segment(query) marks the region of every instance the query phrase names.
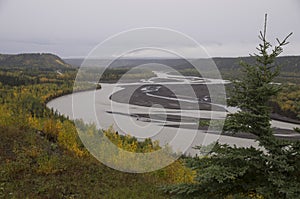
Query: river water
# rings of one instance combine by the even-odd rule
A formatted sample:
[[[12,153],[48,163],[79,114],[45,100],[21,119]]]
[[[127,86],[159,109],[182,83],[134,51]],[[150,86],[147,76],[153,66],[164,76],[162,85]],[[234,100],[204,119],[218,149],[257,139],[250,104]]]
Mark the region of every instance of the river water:
[[[204,130],[200,130],[197,128],[176,128],[173,126],[197,126],[198,121],[194,118],[221,119],[226,117],[226,112],[219,111],[197,110],[186,110],[170,109],[159,106],[148,107],[116,102],[111,100],[111,95],[123,89],[128,85],[152,85],[160,82],[155,82],[155,77],[148,80],[143,80],[135,83],[111,84],[101,83],[101,89],[94,91],[86,91],[59,97],[49,102],[47,106],[72,119],[81,119],[87,123],[95,123],[98,128],[105,129],[112,127],[121,134],[129,134],[136,137],[140,140],[147,138],[159,141],[160,145],[170,145],[175,151],[193,155],[197,152],[192,148],[201,145],[206,145],[216,141],[241,147],[247,147],[251,146],[258,147],[258,143],[251,139],[228,136],[214,132],[208,133]],[[185,79],[161,72],[156,72],[157,79],[166,79],[171,80],[160,84],[223,84],[228,82],[221,80],[212,80],[214,79],[204,80],[196,77],[194,78],[189,77]],[[284,122],[272,121],[272,126],[284,129],[293,129],[296,125]],[[193,118],[179,121],[166,119],[168,115],[176,117]],[[232,107],[226,111],[235,111],[238,110]],[[151,115],[148,117],[142,117],[139,115]],[[159,98],[165,98],[167,97],[153,96]]]

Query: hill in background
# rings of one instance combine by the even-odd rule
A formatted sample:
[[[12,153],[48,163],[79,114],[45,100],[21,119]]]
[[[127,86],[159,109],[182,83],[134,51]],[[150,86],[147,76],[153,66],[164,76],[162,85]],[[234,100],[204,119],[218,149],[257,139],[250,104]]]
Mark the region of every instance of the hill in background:
[[[39,69],[39,70],[43,69],[62,70],[71,66],[76,67],[80,67],[80,66],[84,60],[83,58],[67,59],[63,59],[56,55],[48,53],[30,53],[26,54],[22,54],[12,55],[0,54],[0,69],[9,68],[16,68]],[[145,64],[153,63],[157,63],[169,66],[175,69],[182,70],[182,69],[193,68],[193,67],[187,60],[181,59],[160,58],[138,59],[130,58],[132,59],[119,59],[115,60],[111,63],[110,67],[115,68],[123,67],[130,68]],[[213,60],[217,66],[221,71],[233,71],[241,68],[239,63],[241,60],[252,64],[255,60],[251,57],[239,57],[233,58],[214,57]],[[283,56],[277,58],[275,63],[283,66],[282,68],[282,72],[300,72],[300,56]],[[104,66],[103,60],[93,60],[89,62],[95,66]],[[192,59],[188,61],[194,62],[201,61],[207,61],[207,59]]]
[[[244,57],[240,58],[213,58],[214,61],[220,70],[236,70],[240,68],[240,61],[243,61],[251,64],[255,62],[255,59],[252,57]],[[300,72],[300,56],[284,56],[276,58],[275,64],[277,65],[281,65],[282,67],[282,72]]]
[[[36,69],[40,70],[44,69],[45,70],[49,69],[54,70],[62,70],[71,66],[59,57],[55,55],[47,53],[30,53],[32,54],[28,54],[8,55],[0,54],[0,67],[1,69],[10,68],[15,68],[32,69]]]
[[[167,65],[179,70],[183,69],[192,68],[193,66],[187,61],[183,59],[172,59],[168,58],[164,59],[160,58],[142,59],[136,59],[133,58],[129,59],[118,59],[112,62],[111,67],[122,67],[131,68],[139,65],[153,63],[157,63]],[[244,61],[248,63],[254,63],[255,59],[252,57],[238,57],[234,58],[216,57],[212,58],[215,63],[220,70],[227,71],[236,70],[240,68],[240,60]],[[275,64],[283,65],[282,70],[284,72],[300,72],[300,56],[283,56],[277,58]],[[84,59],[82,58],[77,58],[73,59],[64,59],[65,62],[73,66],[78,67],[83,63]],[[94,63],[94,66],[101,66],[102,60],[94,60],[90,63]],[[196,59],[191,60],[191,62],[200,61],[207,61],[207,59]]]

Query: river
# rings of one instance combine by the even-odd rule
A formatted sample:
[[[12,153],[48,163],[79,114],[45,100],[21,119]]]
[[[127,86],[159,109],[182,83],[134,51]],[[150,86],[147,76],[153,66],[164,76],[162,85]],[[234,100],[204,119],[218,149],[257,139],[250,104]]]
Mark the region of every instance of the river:
[[[160,145],[170,145],[176,151],[184,152],[192,155],[197,152],[191,147],[199,145],[206,145],[218,140],[220,143],[224,143],[241,147],[249,147],[251,146],[258,147],[258,143],[252,139],[235,137],[213,133],[206,133],[206,131],[192,128],[175,128],[176,125],[189,126],[194,126],[199,122],[193,119],[189,119],[178,121],[166,120],[167,115],[190,118],[203,118],[212,118],[214,119],[226,117],[226,113],[221,111],[195,110],[181,110],[164,108],[159,106],[148,107],[122,103],[111,100],[110,96],[118,91],[124,90],[124,86],[138,84],[142,85],[154,83],[152,77],[151,81],[136,82],[136,83],[111,84],[101,83],[101,89],[94,91],[85,91],[59,97],[50,101],[47,106],[72,119],[81,119],[88,123],[95,123],[98,128],[105,129],[112,127],[121,134],[129,134],[136,137],[140,140],[147,138],[159,141]],[[166,82],[169,84],[187,84],[208,83],[202,79],[193,78],[189,80],[175,77],[164,73],[158,73],[157,76],[160,80],[163,77],[168,79],[176,80],[176,82]],[[293,129],[293,127],[300,127],[300,125],[298,125],[272,120],[272,126],[277,128],[286,129]],[[221,80],[215,80],[215,83],[225,83]],[[150,117],[139,117],[146,114],[150,115]],[[209,83],[214,83],[214,80],[209,80]],[[293,136],[293,134],[289,134],[284,136]]]

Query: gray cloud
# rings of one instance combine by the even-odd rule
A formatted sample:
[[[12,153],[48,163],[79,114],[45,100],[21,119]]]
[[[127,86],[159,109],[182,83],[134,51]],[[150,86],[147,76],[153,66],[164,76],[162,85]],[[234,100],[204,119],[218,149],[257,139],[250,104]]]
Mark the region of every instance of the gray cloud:
[[[245,56],[255,48],[245,49],[256,45],[258,41],[257,37],[258,31],[262,28],[264,13],[269,13],[268,36],[271,40],[276,37],[282,38],[289,32],[295,32],[286,51],[295,54],[299,54],[300,32],[300,8],[298,0],[289,0],[285,1],[277,0],[254,0],[250,1],[230,0],[223,1],[215,0],[189,0],[185,1],[179,0],[112,0],[108,1],[100,0],[47,0],[43,1],[37,0],[0,0],[0,38],[1,42],[0,53],[11,53],[33,51],[54,52],[64,57],[75,56],[85,56],[96,45],[113,34],[133,28],[152,26],[170,28],[184,33],[190,36],[207,48],[208,52],[213,56]],[[165,45],[177,45],[175,43]]]

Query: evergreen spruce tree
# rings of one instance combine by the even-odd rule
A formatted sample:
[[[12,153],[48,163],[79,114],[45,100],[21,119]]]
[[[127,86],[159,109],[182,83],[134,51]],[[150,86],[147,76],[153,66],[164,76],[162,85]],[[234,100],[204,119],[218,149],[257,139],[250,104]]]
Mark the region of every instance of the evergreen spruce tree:
[[[226,129],[235,132],[246,132],[257,136],[260,144],[267,149],[269,149],[270,142],[273,142],[274,138],[270,123],[271,119],[270,116],[271,110],[268,104],[272,96],[276,95],[280,90],[280,86],[273,84],[274,78],[278,76],[280,72],[280,66],[274,64],[275,60],[283,51],[283,46],[288,45],[287,39],[293,34],[291,33],[281,41],[276,39],[278,43],[273,49],[271,43],[267,41],[266,37],[267,25],[267,15],[265,15],[264,29],[260,33],[259,38],[261,42],[257,48],[258,54],[250,55],[255,59],[255,63],[251,64],[244,62],[240,63],[242,67],[243,75],[241,79],[233,82],[234,88],[232,89],[230,101],[228,101],[229,105],[240,108],[240,112],[233,114],[229,114],[226,123]]]
[[[208,198],[212,199],[229,198],[264,198],[268,199],[285,198],[300,198],[300,142],[287,140],[277,139],[273,134],[270,123],[270,109],[267,104],[271,97],[277,94],[280,88],[271,83],[279,73],[281,67],[274,65],[274,59],[283,52],[283,46],[288,44],[287,40],[292,33],[281,41],[277,39],[278,44],[274,47],[266,40],[266,34],[267,14],[265,20],[264,30],[260,33],[259,37],[262,42],[257,48],[258,54],[251,55],[255,58],[255,64],[241,62],[244,76],[238,81],[233,82],[233,94],[229,102],[230,105],[240,108],[239,112],[228,115],[226,123],[226,129],[235,132],[246,132],[256,135],[259,143],[263,150],[257,149],[253,147],[247,148],[224,145],[217,143],[208,154],[204,147],[197,147],[200,152],[204,152],[204,156],[187,158],[187,165],[196,171],[195,183],[189,184],[183,184],[164,187],[164,190],[176,198]]]

